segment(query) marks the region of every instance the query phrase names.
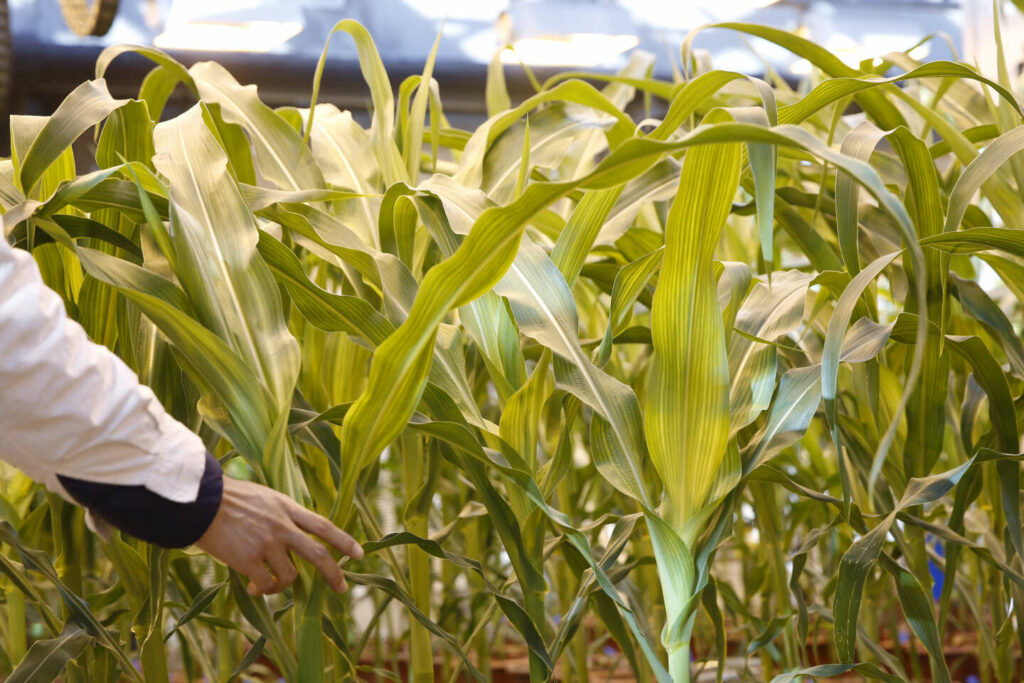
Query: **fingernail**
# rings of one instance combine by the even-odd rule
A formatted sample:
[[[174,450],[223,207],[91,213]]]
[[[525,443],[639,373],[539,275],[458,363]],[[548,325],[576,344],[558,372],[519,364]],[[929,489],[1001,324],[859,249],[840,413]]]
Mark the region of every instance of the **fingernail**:
[[[255,596],[259,594],[259,590],[253,583],[249,583],[247,587],[247,591],[251,596]]]
[[[356,544],[351,555],[352,559],[360,559],[364,556],[364,551],[360,545]]]

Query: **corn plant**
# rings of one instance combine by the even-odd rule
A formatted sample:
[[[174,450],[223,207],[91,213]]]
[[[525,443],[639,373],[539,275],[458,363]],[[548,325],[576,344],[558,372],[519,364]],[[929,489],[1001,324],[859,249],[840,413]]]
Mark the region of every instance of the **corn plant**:
[[[888,681],[924,676],[882,645],[885,625],[863,600],[906,623],[935,680],[951,680],[942,634],[951,626],[979,631],[984,674],[1013,681],[1023,585],[1017,399],[1024,379],[1024,348],[1013,318],[1020,312],[1023,112],[1005,66],[992,79],[961,63],[914,61],[906,52],[849,67],[825,49],[790,33],[751,24],[720,24],[703,30],[729,30],[785,47],[815,67],[806,88],[706,68],[683,43],[673,82],[651,78],[653,57],[635,53],[617,75],[567,73],[540,84],[533,95],[513,104],[496,55],[486,89],[488,119],[471,132],[450,127],[432,64],[394,89],[363,26],[345,19],[333,29],[355,41],[373,105],[369,129],[349,112],[318,101],[327,48],[313,77],[310,107],[271,109],[219,65],[204,61],[187,68],[154,48],[111,47],[97,60],[96,78],[74,90],[50,117],[11,117],[12,157],[0,164],[0,200],[7,239],[31,251],[71,315],[150,383],[168,409],[202,436],[232,474],[266,482],[363,536],[367,559],[345,571],[357,599],[328,592],[308,567],[284,598],[252,599],[242,579],[190,551],[161,551],[116,536],[106,543],[85,533],[81,513],[15,474],[3,486],[4,664],[14,679],[45,669],[70,680],[167,679],[171,641],[186,673],[224,681],[272,665],[288,681],[350,680],[394,669],[395,642],[382,642],[396,600],[405,617],[386,632],[407,647],[410,680],[488,678],[490,656],[508,640],[523,642],[531,680],[588,680],[592,642],[610,638],[638,680],[690,681],[694,645],[704,660],[726,655],[727,618],[768,673],[789,679],[851,672]],[[136,97],[112,99],[103,78],[109,64],[127,51],[154,62]],[[750,594],[742,595],[724,578],[720,556],[740,554]],[[828,664],[811,661],[805,645],[823,631],[835,647]],[[932,567],[945,571],[937,605],[930,600]],[[71,146],[84,135],[94,147],[89,160]],[[366,606],[372,616],[356,628],[353,613]]]

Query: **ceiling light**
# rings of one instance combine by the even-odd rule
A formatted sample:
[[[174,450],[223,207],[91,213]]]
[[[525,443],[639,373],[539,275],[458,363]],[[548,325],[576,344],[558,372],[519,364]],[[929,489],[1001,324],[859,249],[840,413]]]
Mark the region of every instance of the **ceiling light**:
[[[706,0],[699,3],[701,10],[714,21],[724,21],[741,17],[774,4],[779,0]]]
[[[520,61],[537,66],[577,66],[582,67],[599,65],[637,46],[640,38],[632,35],[571,34],[570,35],[544,38],[526,38],[514,41],[512,50],[507,50],[502,53],[501,60],[506,63],[516,63]]]
[[[911,58],[918,61],[922,61],[928,57],[930,53],[930,43],[921,43],[909,51],[908,54]]]
[[[511,43],[514,51],[504,51],[501,61],[515,63],[521,61],[531,65],[592,67],[610,63],[624,53],[637,46],[640,42],[630,13],[615,2],[596,2],[591,0],[511,0],[508,12],[498,24],[499,40],[504,43]]]
[[[170,49],[243,52],[267,52],[283,44],[302,31],[303,25],[297,22],[256,21],[235,23],[191,21],[175,26],[168,26],[166,30],[154,38],[153,43],[157,48]]]
[[[233,52],[268,52],[286,43],[304,29],[304,18],[300,9],[288,3],[265,4],[257,0],[177,0],[172,6],[164,31],[155,38],[153,43],[157,48]]]

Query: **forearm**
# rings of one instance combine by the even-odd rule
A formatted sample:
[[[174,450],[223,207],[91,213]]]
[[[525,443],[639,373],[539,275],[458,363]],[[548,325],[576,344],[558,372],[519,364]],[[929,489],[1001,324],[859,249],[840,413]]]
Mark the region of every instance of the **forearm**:
[[[206,450],[200,438],[168,415],[150,389],[140,384],[135,373],[106,348],[91,342],[80,325],[68,318],[59,295],[45,287],[31,254],[12,248],[0,238],[0,456],[64,497],[86,505],[113,525],[132,533],[179,541],[183,538],[158,529],[161,521],[146,513],[133,518],[127,511],[134,503],[168,515],[185,512],[185,507],[203,497],[200,484],[206,470],[220,478],[220,466],[208,467]],[[137,525],[152,524],[151,532]],[[75,491],[65,488],[64,482],[70,482]]]

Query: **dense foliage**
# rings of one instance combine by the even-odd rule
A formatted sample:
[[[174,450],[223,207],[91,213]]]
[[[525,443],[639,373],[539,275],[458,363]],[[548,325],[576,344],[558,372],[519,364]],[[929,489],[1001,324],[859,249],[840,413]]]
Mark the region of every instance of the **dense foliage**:
[[[858,673],[869,678],[950,680],[956,634],[975,634],[973,660],[984,680],[1015,681],[1024,629],[1024,527],[1021,522],[1019,397],[1024,389],[1024,346],[1018,333],[1024,290],[1024,114],[1004,66],[992,81],[961,63],[919,63],[903,52],[852,66],[797,35],[744,23],[714,27],[764,39],[809,60],[817,75],[801,87],[698,67],[686,42],[675,82],[652,79],[652,57],[636,53],[617,76],[566,74],[541,83],[523,103],[511,103],[497,58],[488,73],[488,120],[472,132],[448,126],[431,65],[393,91],[368,33],[354,21],[335,28],[355,41],[372,99],[372,125],[317,99],[322,59],[308,109],[271,109],[215,62],[184,67],[152,48],[118,47],[103,52],[94,79],[74,90],[51,117],[11,116],[12,158],[0,163],[0,198],[8,240],[33,252],[46,279],[93,338],[118,353],[235,474],[268,483],[329,516],[363,540],[367,558],[344,565],[353,595],[335,596],[307,566],[293,589],[272,599],[251,598],[239,578],[196,552],[159,550],[119,536],[106,543],[85,530],[80,512],[14,472],[3,484],[3,671],[75,681],[167,680],[168,667],[221,682],[272,665],[288,681],[340,680],[389,668],[406,655],[415,681],[461,675],[485,681],[491,656],[512,640],[528,647],[531,680],[586,680],[596,650],[609,643],[639,680],[690,680],[691,670],[738,652],[758,655],[763,675]],[[137,52],[155,63],[133,100],[111,98],[102,74],[124,52]],[[175,114],[165,111],[175,87],[191,100]]]

